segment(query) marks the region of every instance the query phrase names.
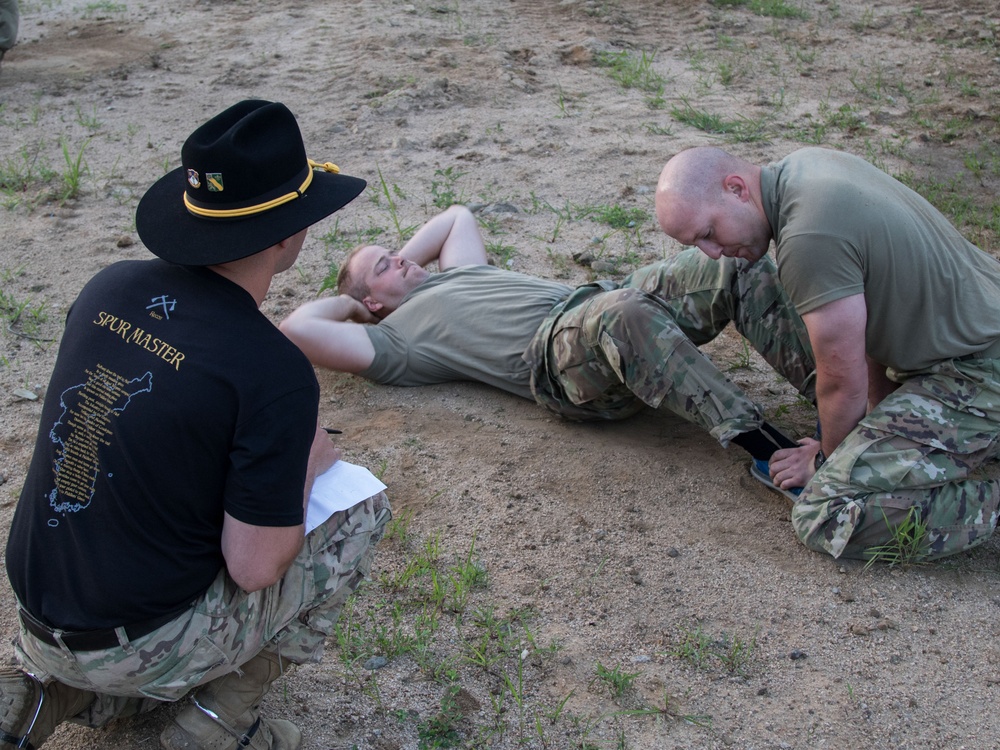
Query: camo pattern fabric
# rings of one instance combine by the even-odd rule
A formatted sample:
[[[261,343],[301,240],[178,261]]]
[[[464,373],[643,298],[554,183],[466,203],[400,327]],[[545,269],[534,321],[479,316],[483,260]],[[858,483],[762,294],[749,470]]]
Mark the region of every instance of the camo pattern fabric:
[[[814,360],[804,325],[778,282],[774,263],[766,257],[754,265],[735,259],[712,260],[693,247],[665,261],[637,270],[619,285],[606,281],[581,286],[552,311],[535,336],[524,358],[532,368],[532,390],[538,403],[567,418],[582,420],[625,418],[646,406],[666,409],[704,428],[725,447],[736,434],[757,429],[764,420],[759,408],[696,347],[714,339],[730,322],[771,365],[811,401],[815,401]]]
[[[905,373],[905,383],[862,420],[830,456],[796,500],[791,516],[796,533],[808,547],[839,557],[867,559],[875,555],[877,547],[893,544],[893,533],[909,516],[927,528],[918,553],[922,559],[935,559],[970,549],[989,538],[997,524],[1000,484],[982,473],[983,463],[1000,455],[1000,359],[966,359],[945,361],[922,373]]]
[[[210,588],[183,615],[142,637],[129,643],[120,629],[121,648],[75,652],[41,642],[22,627],[14,649],[23,667],[44,682],[54,679],[71,686],[96,692],[98,700],[75,722],[100,727],[110,719],[147,710],[158,701],[176,701],[193,688],[236,669],[264,649],[276,652],[287,662],[299,664],[320,661],[326,637],[331,634],[345,601],[370,572],[375,546],[392,514],[385,493],[379,493],[348,509],[336,513],[306,536],[302,549],[282,579],[271,587],[250,593],[239,588],[223,569]]]

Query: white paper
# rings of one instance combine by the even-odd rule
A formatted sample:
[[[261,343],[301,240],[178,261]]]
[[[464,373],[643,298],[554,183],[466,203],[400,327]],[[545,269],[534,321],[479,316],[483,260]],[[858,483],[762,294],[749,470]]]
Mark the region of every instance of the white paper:
[[[386,489],[385,485],[364,467],[338,460],[332,467],[314,480],[306,513],[305,534],[324,522],[334,513],[345,510],[370,497]]]

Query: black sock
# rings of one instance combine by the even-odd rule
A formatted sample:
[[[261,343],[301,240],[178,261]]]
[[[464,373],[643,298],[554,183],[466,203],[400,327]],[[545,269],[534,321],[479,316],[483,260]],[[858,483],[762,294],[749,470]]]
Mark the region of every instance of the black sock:
[[[749,452],[754,459],[769,460],[777,449],[797,447],[797,443],[786,436],[767,422],[763,422],[759,429],[739,434],[730,441]]]

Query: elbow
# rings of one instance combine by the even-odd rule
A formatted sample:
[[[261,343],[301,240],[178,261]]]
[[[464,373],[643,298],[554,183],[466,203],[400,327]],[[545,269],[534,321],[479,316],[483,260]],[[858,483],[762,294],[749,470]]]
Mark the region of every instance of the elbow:
[[[294,319],[295,314],[294,312],[279,324],[278,328],[285,336],[295,342],[295,336],[297,327]]]
[[[251,593],[271,587],[281,580],[290,565],[286,565],[280,568],[274,568],[270,570],[264,570],[242,571],[229,569],[229,575],[236,584],[247,593]]]
[[[231,579],[243,590],[250,593],[268,588],[280,582],[294,561],[301,546],[301,543],[293,548],[286,548],[283,554],[266,559],[260,555],[253,557],[242,556],[235,560],[227,560],[227,571]]]
[[[281,333],[290,341],[308,356],[309,352],[306,349],[308,345],[308,340],[303,334],[299,321],[290,317],[280,323],[278,327]]]
[[[474,214],[465,204],[452,204],[443,214],[450,217],[452,230],[453,233],[456,227],[460,228],[473,226],[478,228],[478,224]]]
[[[248,593],[252,593],[264,589],[274,583],[255,577],[250,577],[236,576],[231,574],[230,576],[237,585],[244,591]]]

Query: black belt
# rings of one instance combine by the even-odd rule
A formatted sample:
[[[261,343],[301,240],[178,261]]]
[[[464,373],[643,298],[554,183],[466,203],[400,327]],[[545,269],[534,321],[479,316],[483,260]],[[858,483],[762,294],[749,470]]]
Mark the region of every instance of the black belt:
[[[19,609],[20,620],[27,631],[46,644],[59,647],[55,634],[58,633],[63,644],[72,651],[92,651],[118,648],[121,644],[114,628],[85,631],[63,631],[49,627],[23,609]],[[124,629],[127,639],[131,641],[138,639],[178,617],[186,608],[177,612],[125,626]]]
[[[982,350],[956,358],[957,360],[962,361],[980,359],[993,359],[1000,358],[1000,338]]]

